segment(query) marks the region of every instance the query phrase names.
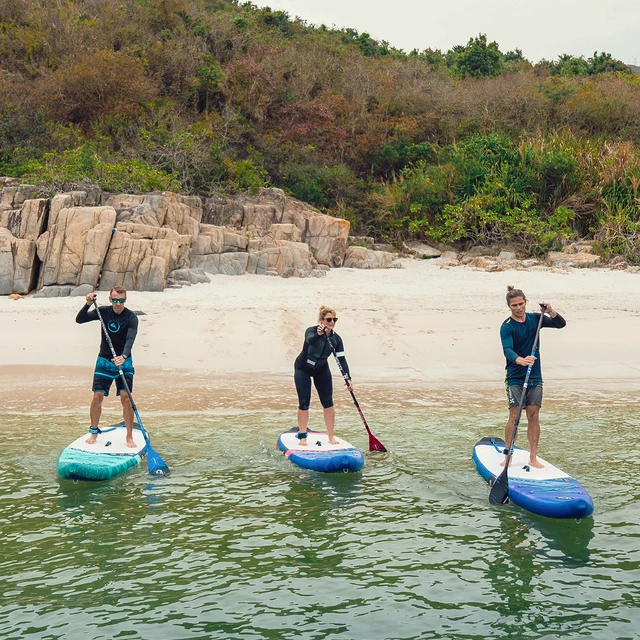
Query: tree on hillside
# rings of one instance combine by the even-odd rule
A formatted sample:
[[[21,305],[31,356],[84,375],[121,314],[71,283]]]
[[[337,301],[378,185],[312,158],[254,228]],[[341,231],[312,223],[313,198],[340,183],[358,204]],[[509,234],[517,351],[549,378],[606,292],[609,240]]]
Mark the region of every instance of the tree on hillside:
[[[493,77],[499,75],[503,69],[504,56],[500,51],[497,42],[487,43],[487,39],[486,34],[480,34],[478,37],[470,39],[466,46],[457,45],[453,48],[455,63],[455,69],[461,77],[468,75],[474,77]]]

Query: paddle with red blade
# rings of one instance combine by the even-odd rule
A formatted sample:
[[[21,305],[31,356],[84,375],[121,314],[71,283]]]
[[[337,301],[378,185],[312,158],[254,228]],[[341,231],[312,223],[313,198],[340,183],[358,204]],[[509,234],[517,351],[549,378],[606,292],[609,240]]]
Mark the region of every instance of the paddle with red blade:
[[[372,433],[367,423],[362,411],[352,390],[349,389],[351,396],[369,436],[369,451],[374,452],[386,452],[387,450],[383,445]],[[344,370],[337,355],[335,347],[329,336],[327,336],[327,339],[338,366],[340,372],[343,377],[348,388],[348,383],[349,377]]]

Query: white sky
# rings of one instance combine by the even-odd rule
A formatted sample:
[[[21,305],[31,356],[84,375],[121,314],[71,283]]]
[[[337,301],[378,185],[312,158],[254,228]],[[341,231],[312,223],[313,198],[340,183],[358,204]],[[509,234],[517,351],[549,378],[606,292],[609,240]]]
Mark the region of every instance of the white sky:
[[[254,0],[258,6],[287,11],[292,18],[298,16],[313,24],[339,28],[352,27],[361,33],[367,31],[375,40],[386,40],[393,46],[408,52],[415,48],[419,50],[430,48],[445,51],[458,44],[465,45],[471,37],[486,33],[489,42],[496,41],[503,52],[519,48],[527,59],[536,62],[543,58],[553,60],[564,53],[590,58],[596,50],[612,53],[613,57],[628,64],[640,65],[640,0],[267,0]]]

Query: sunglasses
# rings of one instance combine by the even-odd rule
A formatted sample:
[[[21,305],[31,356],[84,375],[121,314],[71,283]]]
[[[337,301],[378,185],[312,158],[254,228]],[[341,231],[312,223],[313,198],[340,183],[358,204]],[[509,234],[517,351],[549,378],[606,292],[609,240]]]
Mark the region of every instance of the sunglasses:
[[[111,299],[112,304],[116,304],[119,303],[123,304],[126,302],[126,298],[111,298]]]
[[[336,317],[325,317],[324,320],[325,322],[334,323],[338,321],[338,318]]]

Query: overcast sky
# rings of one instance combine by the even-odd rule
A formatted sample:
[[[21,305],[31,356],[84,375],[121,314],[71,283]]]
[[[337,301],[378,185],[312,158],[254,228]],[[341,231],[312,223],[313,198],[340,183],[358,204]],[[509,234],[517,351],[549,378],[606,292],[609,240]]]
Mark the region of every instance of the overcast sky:
[[[292,18],[298,16],[313,24],[339,28],[351,27],[361,32],[367,32],[377,40],[386,40],[393,46],[408,52],[415,48],[419,50],[430,48],[445,51],[458,44],[466,44],[471,37],[485,32],[489,41],[496,41],[503,52],[519,48],[527,59],[536,62],[541,59],[554,60],[562,53],[590,57],[596,51],[606,51],[625,63],[640,65],[640,0],[268,0],[254,0],[258,6],[287,11]]]

